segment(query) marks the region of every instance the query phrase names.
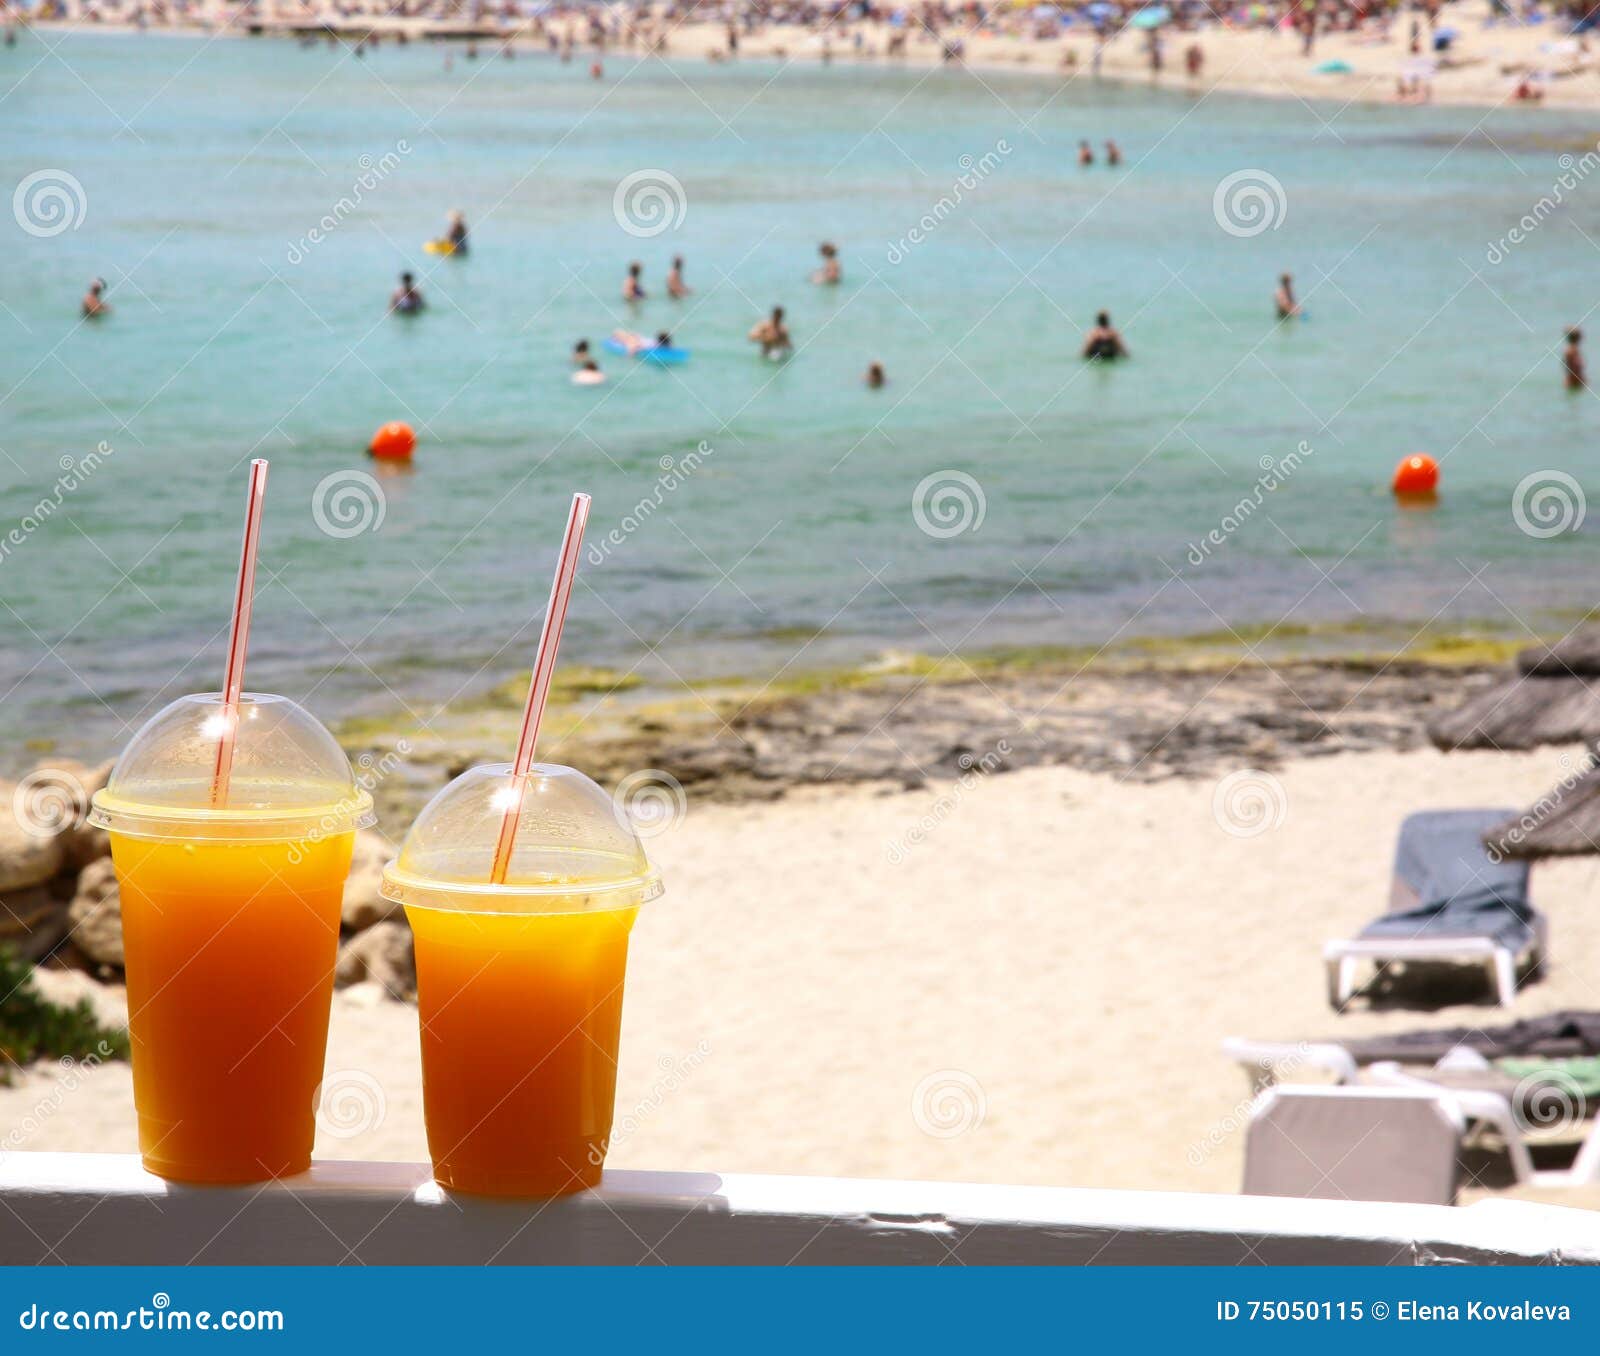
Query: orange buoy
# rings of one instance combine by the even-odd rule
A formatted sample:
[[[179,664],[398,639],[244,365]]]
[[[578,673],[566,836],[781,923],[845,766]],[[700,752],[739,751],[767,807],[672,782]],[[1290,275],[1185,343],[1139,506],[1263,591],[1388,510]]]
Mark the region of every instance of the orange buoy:
[[[1392,483],[1392,490],[1395,495],[1405,497],[1420,497],[1431,496],[1436,493],[1439,477],[1439,467],[1437,461],[1429,454],[1417,453],[1404,457],[1396,467]]]
[[[369,455],[378,460],[389,461],[410,461],[417,440],[411,426],[398,420],[384,424],[374,435],[368,447]]]

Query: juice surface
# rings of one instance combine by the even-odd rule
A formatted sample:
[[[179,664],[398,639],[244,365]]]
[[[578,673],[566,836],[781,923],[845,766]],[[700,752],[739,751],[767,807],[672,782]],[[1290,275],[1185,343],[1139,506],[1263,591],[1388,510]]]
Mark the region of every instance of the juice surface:
[[[175,1181],[254,1182],[305,1171],[310,1164],[316,1093],[322,1079],[344,882],[349,870],[354,834],[346,831],[317,841],[156,841],[111,833],[112,851],[120,887],[135,1094],[141,1152],[147,1169]]]
[[[427,1134],[436,1179],[448,1188],[488,1195],[543,1196],[577,1190],[598,1182],[611,1128],[628,938],[638,908],[534,915],[467,913],[406,906],[415,937]]]

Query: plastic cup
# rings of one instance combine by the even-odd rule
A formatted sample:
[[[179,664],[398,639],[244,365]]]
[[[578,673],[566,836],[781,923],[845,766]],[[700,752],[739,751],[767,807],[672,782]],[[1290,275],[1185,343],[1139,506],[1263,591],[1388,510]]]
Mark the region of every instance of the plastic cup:
[[[280,696],[244,693],[232,717],[219,694],[185,695],[158,713],[135,735],[94,800],[90,822],[108,830],[120,889],[136,1112],[144,1167],[167,1179],[198,1183],[253,1182],[301,1173],[310,1167],[316,1101],[323,1072],[343,895],[356,829],[373,823],[371,796],[356,784],[348,758],[329,732],[301,706]],[[219,745],[232,726],[233,747],[227,797],[219,807],[212,804]]]
[[[415,939],[426,1128],[435,1179],[449,1190],[499,1197],[548,1197],[597,1184],[611,1131],[628,940],[639,907],[663,891],[634,832],[605,791],[582,773],[566,766],[535,764],[520,789],[510,763],[476,766],[452,781],[425,806],[383,877],[383,895],[404,905]],[[502,822],[521,794],[521,810],[504,884],[491,883]]]

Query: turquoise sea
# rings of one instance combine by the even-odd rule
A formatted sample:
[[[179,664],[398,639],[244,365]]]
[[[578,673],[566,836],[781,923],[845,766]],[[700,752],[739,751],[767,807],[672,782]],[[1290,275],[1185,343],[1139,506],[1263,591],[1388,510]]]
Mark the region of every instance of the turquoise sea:
[[[423,44],[369,54],[265,40],[51,34],[0,52],[0,162],[13,204],[0,280],[0,583],[0,764],[21,763],[29,739],[102,754],[165,695],[218,685],[248,457],[272,459],[249,685],[303,698],[327,718],[407,704],[419,714],[527,668],[570,492],[594,494],[590,541],[611,541],[581,573],[564,654],[665,684],[867,661],[882,653],[1088,642],[1267,625],[1488,626],[1505,635],[1564,626],[1595,601],[1594,524],[1519,527],[1514,492],[1535,471],[1593,484],[1600,404],[1560,389],[1560,332],[1594,308],[1600,181],[1582,182],[1595,120],[1551,111],[1308,105],[941,70],[645,62],[612,54],[603,81],[541,54],[472,61]],[[693,359],[673,369],[602,355],[611,380],[597,389],[569,384],[569,349],[621,325],[671,332]],[[401,417],[419,428],[415,471],[382,477],[379,523],[362,450],[377,425]],[[1418,449],[1443,459],[1443,495],[1433,512],[1397,512],[1386,486],[1396,459]],[[618,184],[644,171],[671,196],[667,230],[630,235],[615,212]],[[1088,368],[1076,358],[1082,331],[1101,307],[1124,329],[1133,361]],[[743,336],[773,303],[784,304],[799,351],[785,364],[762,362]],[[473,251],[462,261],[421,252],[452,206],[468,213]],[[431,309],[410,321],[384,314],[398,271],[415,268]],[[1218,223],[1215,192],[1231,175],[1271,218]],[[1310,319],[1274,325],[1271,292],[1280,271],[1294,272]],[[1121,168],[1077,169],[1076,142],[1112,136],[1128,158]],[[952,470],[966,476],[924,521],[912,509],[919,484]],[[844,286],[807,285],[821,239],[840,244]],[[107,279],[113,315],[81,325],[77,301],[92,275]],[[684,254],[694,297],[675,304],[659,292],[671,255]],[[641,260],[650,300],[629,309],[618,290],[628,260]],[[1561,198],[1516,245],[1507,232],[1555,188]],[[1208,551],[1191,549],[1249,497],[1259,501]],[[103,443],[110,449],[63,491],[57,477]],[[889,385],[868,391],[860,374],[876,359]]]

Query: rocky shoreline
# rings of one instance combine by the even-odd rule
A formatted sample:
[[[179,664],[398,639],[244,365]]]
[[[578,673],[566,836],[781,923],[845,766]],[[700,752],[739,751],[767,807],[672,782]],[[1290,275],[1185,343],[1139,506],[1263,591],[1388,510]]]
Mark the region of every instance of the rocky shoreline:
[[[546,758],[578,765],[617,792],[623,810],[655,816],[680,812],[691,801],[774,799],[797,787],[873,783],[891,792],[974,773],[986,776],[1053,763],[1140,782],[1218,775],[1244,767],[1268,769],[1295,758],[1422,746],[1428,721],[1491,688],[1504,672],[1492,664],[1348,659],[1267,664],[1232,660],[1120,667],[960,665],[954,672],[853,675],[776,695],[761,689],[701,693],[673,706],[618,707],[614,695],[577,695],[558,712]],[[51,759],[0,791],[0,941],[31,961],[119,986],[123,959],[118,895],[106,834],[85,824],[89,797],[103,785],[110,769]],[[404,912],[378,894],[381,871],[399,834],[426,798],[467,765],[501,759],[514,736],[514,712],[493,706],[465,714],[458,725],[426,732],[400,728],[345,737],[356,765],[379,806],[380,829],[359,833],[343,908],[338,985],[364,985],[372,998],[410,999],[416,982]]]

